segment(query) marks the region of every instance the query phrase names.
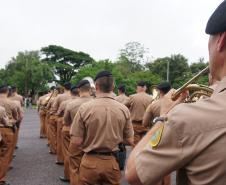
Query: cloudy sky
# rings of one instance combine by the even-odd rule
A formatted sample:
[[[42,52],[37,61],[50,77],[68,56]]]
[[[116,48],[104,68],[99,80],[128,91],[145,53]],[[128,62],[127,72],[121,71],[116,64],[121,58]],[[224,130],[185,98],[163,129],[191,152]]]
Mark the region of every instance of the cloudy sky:
[[[186,56],[190,62],[197,61],[201,56],[208,60],[208,54],[207,50],[208,36],[204,33],[207,20],[214,10],[222,0],[8,0],[1,2],[0,11],[0,22],[1,26],[0,33],[0,67],[3,67],[11,57],[16,56],[18,51],[33,50],[38,50],[42,47],[51,44],[59,45],[73,50],[86,52],[96,59],[104,59],[109,58],[113,60],[117,58],[119,51],[127,42],[136,41],[141,43],[150,50],[150,55],[155,58],[180,53]]]

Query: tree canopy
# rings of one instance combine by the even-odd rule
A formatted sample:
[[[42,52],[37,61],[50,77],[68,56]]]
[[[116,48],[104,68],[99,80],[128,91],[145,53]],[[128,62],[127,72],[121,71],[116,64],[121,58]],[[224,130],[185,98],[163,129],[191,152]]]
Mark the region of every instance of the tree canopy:
[[[78,52],[59,46],[54,45],[50,45],[47,47],[43,47],[41,50],[43,57],[42,61],[48,63],[53,69],[54,73],[56,76],[56,81],[61,84],[70,81],[73,76],[76,75],[78,70],[82,67],[94,61],[94,59],[89,56],[90,55],[83,52]]]
[[[4,69],[0,69],[0,83],[7,83],[10,85],[16,85],[22,95],[34,94],[47,88],[48,82],[56,82],[59,84],[69,81],[73,83],[77,83],[85,77],[89,76],[94,78],[97,73],[102,70],[108,70],[112,72],[115,79],[115,85],[116,87],[115,92],[117,92],[117,86],[122,83],[126,85],[127,94],[135,93],[136,85],[138,81],[143,80],[150,86],[155,85],[167,79],[167,65],[169,65],[169,80],[174,88],[178,88],[193,76],[208,65],[203,58],[198,59],[198,61],[189,65],[188,60],[186,57],[180,54],[176,54],[156,59],[151,61],[149,57],[149,50],[139,43],[135,42],[131,42],[126,44],[124,48],[119,51],[119,56],[116,61],[104,60],[96,61],[87,54],[82,52],[78,52],[55,45],[50,45],[41,49],[41,52],[37,51],[31,51],[19,52],[16,57],[13,57],[8,63]],[[196,82],[198,83],[208,85],[208,76],[203,76]]]
[[[139,71],[139,70],[134,72],[124,73],[124,71],[118,63],[114,63],[109,60],[100,60],[102,61],[94,62],[91,64],[87,65],[80,69],[76,75],[72,78],[72,82],[75,83],[79,82],[82,79],[87,76],[94,78],[97,73],[102,70],[106,70],[111,71],[115,79],[115,83],[116,89],[115,87],[115,92],[117,92],[117,86],[122,83],[126,85],[126,90],[128,95],[129,94],[135,93],[136,85],[138,81],[142,80],[147,81],[145,82],[151,86],[151,85],[159,83],[161,79],[157,74],[153,74],[148,71]]]
[[[127,70],[130,72],[134,72],[140,70],[144,70],[144,64],[146,64],[149,60],[149,55],[148,57],[149,52],[148,48],[146,48],[138,42],[130,42],[126,44],[124,48],[120,50],[119,56],[117,62],[117,63],[123,67],[127,66]]]
[[[23,52],[19,52],[17,56],[12,58],[8,63],[5,69],[0,70],[0,76],[4,75],[3,81],[1,81],[10,85],[16,85],[21,93],[27,96],[29,94],[34,94],[39,91],[47,88],[47,83],[53,80],[54,77],[50,67],[46,64],[41,62],[40,59],[39,52],[37,51],[27,51]]]

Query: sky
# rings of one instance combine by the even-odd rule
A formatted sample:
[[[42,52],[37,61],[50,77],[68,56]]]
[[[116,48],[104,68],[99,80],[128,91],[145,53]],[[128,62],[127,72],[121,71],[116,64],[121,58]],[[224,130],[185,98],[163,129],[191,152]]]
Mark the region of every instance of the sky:
[[[58,45],[77,51],[84,51],[97,60],[106,59],[116,60],[119,54],[119,50],[124,48],[125,44],[132,41],[140,42],[145,48],[149,48],[149,52],[153,59],[179,53],[188,58],[190,63],[198,61],[199,57],[204,57],[207,62],[208,58],[208,51],[207,47],[208,41],[208,37],[205,33],[206,24],[210,16],[222,0],[123,0],[9,0],[1,2],[0,11],[0,68],[4,67],[11,58],[16,56],[19,51],[41,50],[39,49],[51,44]]]

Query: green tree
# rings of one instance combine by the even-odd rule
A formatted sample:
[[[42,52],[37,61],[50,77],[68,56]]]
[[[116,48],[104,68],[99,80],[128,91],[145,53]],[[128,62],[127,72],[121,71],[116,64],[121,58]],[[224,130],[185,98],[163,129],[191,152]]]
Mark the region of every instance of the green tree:
[[[151,93],[150,90],[153,85],[157,85],[158,84],[162,81],[161,77],[157,74],[150,73],[150,71],[138,71],[133,73],[132,73],[126,78],[124,78],[122,79],[122,83],[126,84],[127,94],[134,94],[136,92],[136,88],[137,82],[139,82],[141,80],[145,81],[147,85],[148,90],[146,91],[149,93]]]
[[[0,84],[5,84],[7,81],[6,75],[7,77],[6,70],[4,69],[0,69]]]
[[[198,62],[193,63],[190,65],[191,77],[195,75],[203,69],[208,66],[208,62],[205,62],[203,58],[200,58],[198,61]],[[201,76],[197,81],[196,83],[206,85],[208,85],[208,75],[204,74],[206,75]]]
[[[81,68],[75,76],[73,76],[72,81],[73,83],[77,83],[85,77],[89,76],[90,77],[95,78],[96,74],[100,71],[105,70],[107,70],[113,73],[116,78],[119,78],[121,76],[120,72],[115,69],[115,67],[116,65],[109,60],[108,59],[106,60],[101,60],[97,62],[92,62],[92,63],[85,66]]]
[[[124,49],[121,49],[120,52],[117,63],[120,66],[125,70],[125,69],[129,72],[131,72],[140,71],[144,69],[144,64],[146,64],[149,60],[148,54],[149,52],[147,48],[146,48],[141,44],[137,42],[130,42],[126,44]],[[125,67],[126,65],[126,69]]]
[[[171,55],[171,57],[169,57],[159,58],[150,63],[149,63],[146,65],[149,69],[151,73],[156,74],[158,74],[162,79],[166,80],[167,78],[167,66],[169,62],[169,80],[171,83],[173,87],[177,88],[181,86],[190,76],[190,71],[189,66],[187,60],[183,55],[179,54],[176,55]]]
[[[54,78],[51,68],[46,64],[41,62],[40,59],[39,52],[37,51],[26,51],[24,52],[19,52],[17,56],[12,58],[6,66],[5,70],[6,78],[6,82],[11,85],[16,85],[18,88],[19,92],[25,95],[26,96],[29,94],[33,95],[37,92],[46,88],[48,82],[53,80]]]
[[[72,76],[74,76],[80,68],[94,61],[88,54],[81,52],[76,52],[72,50],[64,48],[60,46],[52,45],[47,46],[49,47],[45,47],[41,49],[41,51],[44,56],[43,61],[44,61],[48,64],[53,67],[54,71],[54,74],[59,77],[59,80],[55,80],[57,81],[61,84],[62,84],[71,80]]]
[[[159,83],[161,79],[158,75],[154,74],[152,74],[148,71],[138,71],[133,73],[125,74],[121,67],[120,69],[117,63],[112,63],[111,61],[107,60],[101,60],[103,61],[94,62],[91,64],[87,65],[80,69],[76,75],[72,78],[72,82],[75,83],[79,82],[79,81],[85,77],[89,76],[93,78],[95,77],[98,72],[102,70],[106,70],[111,71],[115,79],[115,92],[117,92],[117,86],[122,83],[126,85],[127,94],[129,95],[135,93],[135,91],[136,85],[138,81],[143,80],[147,82],[147,84],[151,85]]]

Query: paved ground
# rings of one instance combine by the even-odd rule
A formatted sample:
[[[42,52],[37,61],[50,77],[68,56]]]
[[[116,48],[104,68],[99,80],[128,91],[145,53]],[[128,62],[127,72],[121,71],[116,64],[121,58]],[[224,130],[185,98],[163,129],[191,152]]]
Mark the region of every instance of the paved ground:
[[[48,153],[48,148],[46,145],[46,139],[39,139],[39,118],[37,113],[34,109],[32,110],[30,109],[25,112],[25,116],[22,124],[21,129],[18,147],[20,148],[16,152],[16,157],[13,162],[13,168],[8,174],[8,179],[11,185],[68,185],[68,183],[63,183],[57,178],[61,175],[63,175],[63,167],[55,164],[55,156]],[[129,185],[123,178],[121,185]],[[173,175],[173,181],[172,185],[176,183]]]

